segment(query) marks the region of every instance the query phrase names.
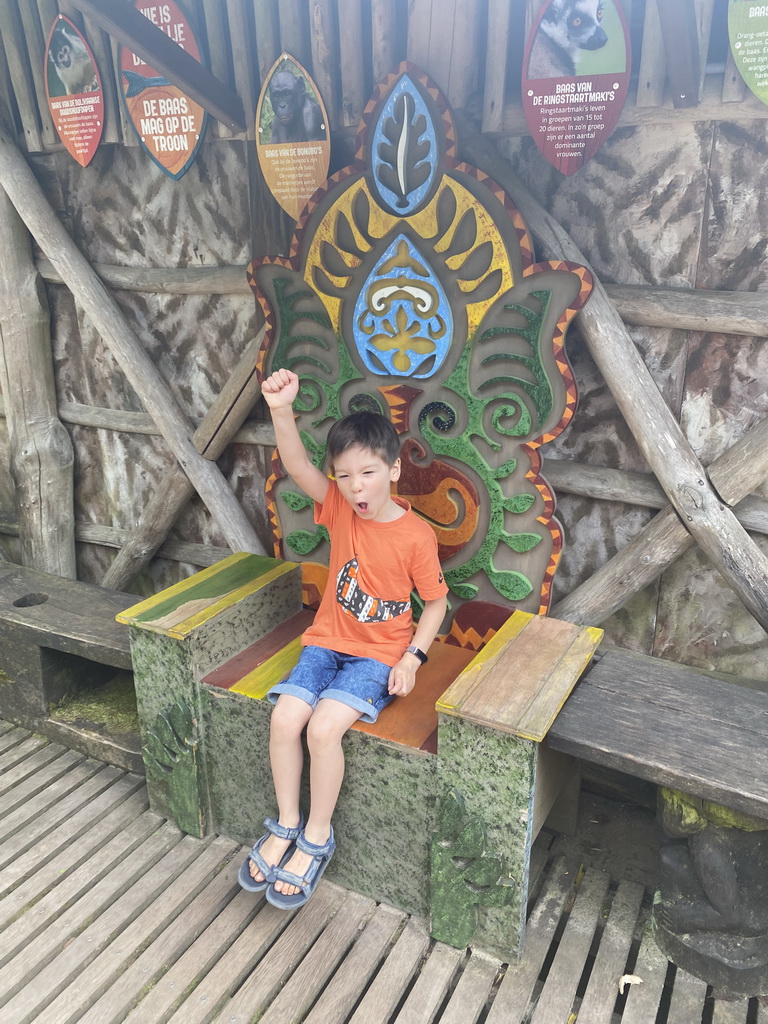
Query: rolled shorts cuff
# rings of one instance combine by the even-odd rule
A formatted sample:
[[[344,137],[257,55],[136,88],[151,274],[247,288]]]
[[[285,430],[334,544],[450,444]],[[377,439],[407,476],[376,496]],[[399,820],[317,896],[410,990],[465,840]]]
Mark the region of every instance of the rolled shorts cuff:
[[[361,712],[361,720],[370,724],[375,723],[381,710],[395,698],[390,695],[383,696],[374,704],[343,690],[329,688],[323,691],[320,699],[332,699],[351,707]]]
[[[361,720],[370,724],[375,723],[381,710],[395,699],[390,695],[385,695],[373,704],[345,691],[338,689],[325,689],[318,695],[304,688],[286,681],[278,684],[271,688],[267,694],[267,700],[274,705],[281,694],[287,694],[298,698],[309,704],[312,708],[316,707],[320,699],[332,699],[351,707],[361,712]]]
[[[277,684],[270,689],[267,694],[267,700],[274,705],[281,694],[287,694],[298,698],[304,701],[314,708],[317,704],[319,699],[317,694],[303,687],[292,684],[288,679]]]

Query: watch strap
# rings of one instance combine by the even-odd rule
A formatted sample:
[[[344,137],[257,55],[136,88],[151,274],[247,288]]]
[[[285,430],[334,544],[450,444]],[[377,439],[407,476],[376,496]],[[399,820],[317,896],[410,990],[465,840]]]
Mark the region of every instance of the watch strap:
[[[424,652],[414,645],[412,645],[406,648],[406,653],[410,653],[415,655],[419,660],[421,664],[425,664],[428,660],[428,656]]]

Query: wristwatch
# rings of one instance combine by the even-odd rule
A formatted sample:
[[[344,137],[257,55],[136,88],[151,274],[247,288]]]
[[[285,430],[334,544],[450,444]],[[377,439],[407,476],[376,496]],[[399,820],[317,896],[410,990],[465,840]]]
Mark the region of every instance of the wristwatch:
[[[428,661],[428,656],[424,652],[414,645],[412,645],[406,648],[406,653],[410,653],[416,656],[423,665]]]

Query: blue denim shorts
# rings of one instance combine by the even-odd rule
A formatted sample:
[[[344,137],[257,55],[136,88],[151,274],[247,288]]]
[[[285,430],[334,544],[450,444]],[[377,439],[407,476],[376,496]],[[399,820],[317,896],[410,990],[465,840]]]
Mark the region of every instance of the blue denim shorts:
[[[395,698],[387,692],[391,667],[375,659],[352,656],[314,645],[304,646],[299,661],[288,677],[270,689],[266,699],[275,704],[279,695],[285,693],[302,699],[314,708],[320,699],[329,698],[345,704],[361,712],[362,721],[374,723],[380,711]]]

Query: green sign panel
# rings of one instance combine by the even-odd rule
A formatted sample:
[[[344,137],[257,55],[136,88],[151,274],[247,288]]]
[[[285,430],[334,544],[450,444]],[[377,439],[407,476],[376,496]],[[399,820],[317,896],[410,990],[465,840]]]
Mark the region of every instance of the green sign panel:
[[[731,50],[737,67],[745,82],[752,92],[764,103],[768,103],[768,4],[758,4],[748,0],[729,0],[728,27]]]

